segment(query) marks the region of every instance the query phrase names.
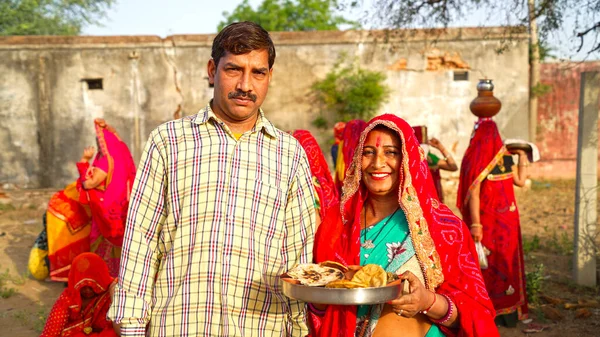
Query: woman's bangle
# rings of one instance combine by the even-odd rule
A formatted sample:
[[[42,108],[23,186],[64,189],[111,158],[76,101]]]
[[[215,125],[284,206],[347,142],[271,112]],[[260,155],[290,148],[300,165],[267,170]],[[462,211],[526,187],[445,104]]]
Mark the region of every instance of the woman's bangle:
[[[444,294],[439,294],[442,295],[446,300],[448,305],[448,309],[446,315],[440,319],[439,320],[433,319],[430,318],[431,321],[437,324],[443,324],[450,320],[453,314],[453,303],[449,296],[448,296]]]
[[[434,299],[430,306],[424,310],[421,311],[421,313],[426,315],[432,308],[436,302],[437,296],[435,292],[432,292],[434,296]]]
[[[318,316],[324,316],[326,312],[326,310],[321,310],[316,308],[312,303],[308,303],[308,309],[313,313]]]
[[[474,223],[469,226],[472,228],[474,227],[479,228],[483,228],[483,225],[479,223]]]

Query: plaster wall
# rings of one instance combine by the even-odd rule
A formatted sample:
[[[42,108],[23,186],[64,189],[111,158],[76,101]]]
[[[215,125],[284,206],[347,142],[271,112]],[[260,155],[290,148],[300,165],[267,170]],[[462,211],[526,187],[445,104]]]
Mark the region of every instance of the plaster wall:
[[[214,35],[188,35],[163,38],[152,36],[109,37],[0,37],[0,166],[0,181],[24,187],[61,187],[77,178],[75,165],[85,145],[94,145],[93,119],[101,117],[114,126],[129,146],[136,162],[151,130],[163,122],[195,113],[205,105],[213,95],[205,74]],[[312,83],[325,77],[342,55],[368,69],[384,72],[392,94],[379,113],[394,113],[406,119],[413,125],[428,125],[430,135],[438,138],[460,158],[467,146],[475,117],[469,113],[468,104],[477,95],[476,84],[480,78],[492,78],[496,86],[495,93],[504,106],[496,119],[504,137],[525,138],[528,130],[527,106],[528,90],[527,35],[520,34],[507,41],[499,29],[459,28],[436,32],[415,31],[411,34],[402,36],[381,31],[307,32],[272,32],[277,52],[273,80],[263,107],[268,117],[282,130],[309,129],[315,134],[328,158],[332,130],[316,130],[311,123],[322,112],[311,100],[310,89]],[[102,79],[102,89],[90,89],[88,81]],[[454,80],[455,73],[468,73],[468,80]],[[501,54],[496,51],[507,46]]]

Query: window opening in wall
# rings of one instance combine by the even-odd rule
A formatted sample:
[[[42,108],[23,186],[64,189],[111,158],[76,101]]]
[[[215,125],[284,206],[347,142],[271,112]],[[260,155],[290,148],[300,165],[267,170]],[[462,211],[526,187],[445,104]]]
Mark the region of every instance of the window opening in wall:
[[[84,80],[87,84],[89,90],[103,90],[103,79],[101,78],[95,78],[93,79],[82,79],[83,82]]]
[[[454,81],[468,81],[469,79],[469,75],[468,71],[454,71],[453,73],[453,77]]]

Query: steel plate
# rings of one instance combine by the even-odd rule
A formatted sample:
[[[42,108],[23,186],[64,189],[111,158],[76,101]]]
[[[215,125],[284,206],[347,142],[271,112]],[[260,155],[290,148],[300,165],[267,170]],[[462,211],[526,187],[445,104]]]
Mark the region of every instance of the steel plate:
[[[400,281],[395,281],[384,287],[368,288],[357,288],[353,289],[337,288],[313,287],[295,283],[295,280],[287,278],[281,278],[281,283],[283,294],[290,298],[311,303],[346,305],[355,305],[384,303],[398,297],[401,292]]]
[[[514,150],[522,150],[527,152],[531,152],[532,150],[530,145],[525,143],[512,143],[510,144],[506,144],[506,147],[509,151]]]

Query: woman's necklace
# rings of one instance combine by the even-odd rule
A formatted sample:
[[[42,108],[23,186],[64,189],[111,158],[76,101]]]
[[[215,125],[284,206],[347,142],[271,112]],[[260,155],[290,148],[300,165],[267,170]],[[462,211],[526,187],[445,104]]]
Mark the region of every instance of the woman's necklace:
[[[388,219],[383,225],[381,229],[377,234],[372,240],[367,240],[366,235],[367,233],[366,208],[365,209],[364,216],[364,220],[365,228],[363,237],[364,241],[360,246],[366,249],[371,249],[375,247],[373,240],[374,242],[385,228],[386,226],[400,208],[399,205],[396,209]]]

